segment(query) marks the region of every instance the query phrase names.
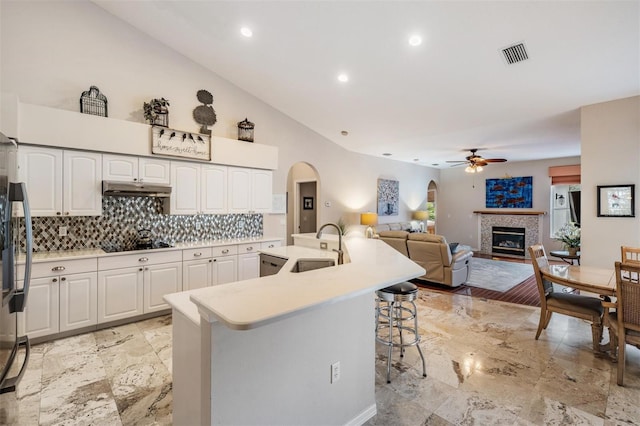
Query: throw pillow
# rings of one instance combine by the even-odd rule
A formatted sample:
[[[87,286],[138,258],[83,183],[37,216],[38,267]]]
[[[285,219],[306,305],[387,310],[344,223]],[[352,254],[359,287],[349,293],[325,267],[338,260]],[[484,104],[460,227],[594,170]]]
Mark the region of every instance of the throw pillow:
[[[452,254],[456,252],[457,246],[458,248],[459,243],[455,242],[451,242],[453,243],[449,243],[450,252],[452,253]]]

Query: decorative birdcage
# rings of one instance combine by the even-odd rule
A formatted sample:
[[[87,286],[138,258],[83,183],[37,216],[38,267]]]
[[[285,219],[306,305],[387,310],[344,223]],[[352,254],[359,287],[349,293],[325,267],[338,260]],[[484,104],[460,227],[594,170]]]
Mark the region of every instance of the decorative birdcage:
[[[238,123],[238,139],[243,141],[252,142],[254,141],[254,129],[255,125],[246,118],[244,120]]]
[[[80,99],[80,112],[82,113],[106,117],[108,116],[107,105],[107,99],[96,86],[91,86],[89,90],[82,92]]]

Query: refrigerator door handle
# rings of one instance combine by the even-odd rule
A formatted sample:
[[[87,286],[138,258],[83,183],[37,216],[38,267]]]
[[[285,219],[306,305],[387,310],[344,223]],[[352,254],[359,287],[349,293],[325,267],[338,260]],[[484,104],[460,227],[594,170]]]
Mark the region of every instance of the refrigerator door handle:
[[[20,182],[18,183],[10,183],[9,193],[8,216],[10,218],[12,214],[12,201],[18,201],[22,202],[24,214],[26,233],[26,254],[24,278],[22,290],[17,290],[13,299],[12,312],[23,312],[26,305],[29,289],[32,264],[32,254],[33,242],[32,221],[25,183]]]
[[[30,355],[30,342],[28,336],[23,336],[17,339],[17,349],[21,346],[25,346],[25,358],[22,366],[20,370],[16,376],[5,379],[4,385],[0,390],[0,394],[9,392],[13,392],[16,390],[16,386],[19,382],[24,374],[27,368]]]

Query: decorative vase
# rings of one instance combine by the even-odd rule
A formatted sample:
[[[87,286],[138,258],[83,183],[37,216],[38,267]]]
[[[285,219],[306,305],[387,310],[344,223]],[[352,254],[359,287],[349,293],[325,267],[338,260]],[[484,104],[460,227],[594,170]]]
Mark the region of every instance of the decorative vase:
[[[577,247],[568,247],[568,251],[569,255],[574,256],[576,256],[579,248]]]

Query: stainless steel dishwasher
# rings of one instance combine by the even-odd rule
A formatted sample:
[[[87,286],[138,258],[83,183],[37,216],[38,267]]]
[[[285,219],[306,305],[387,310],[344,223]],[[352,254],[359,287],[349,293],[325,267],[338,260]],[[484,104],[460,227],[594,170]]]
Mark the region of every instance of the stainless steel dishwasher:
[[[284,265],[286,263],[287,259],[266,254],[262,253],[260,255],[260,277],[268,276],[273,275],[279,272]]]

